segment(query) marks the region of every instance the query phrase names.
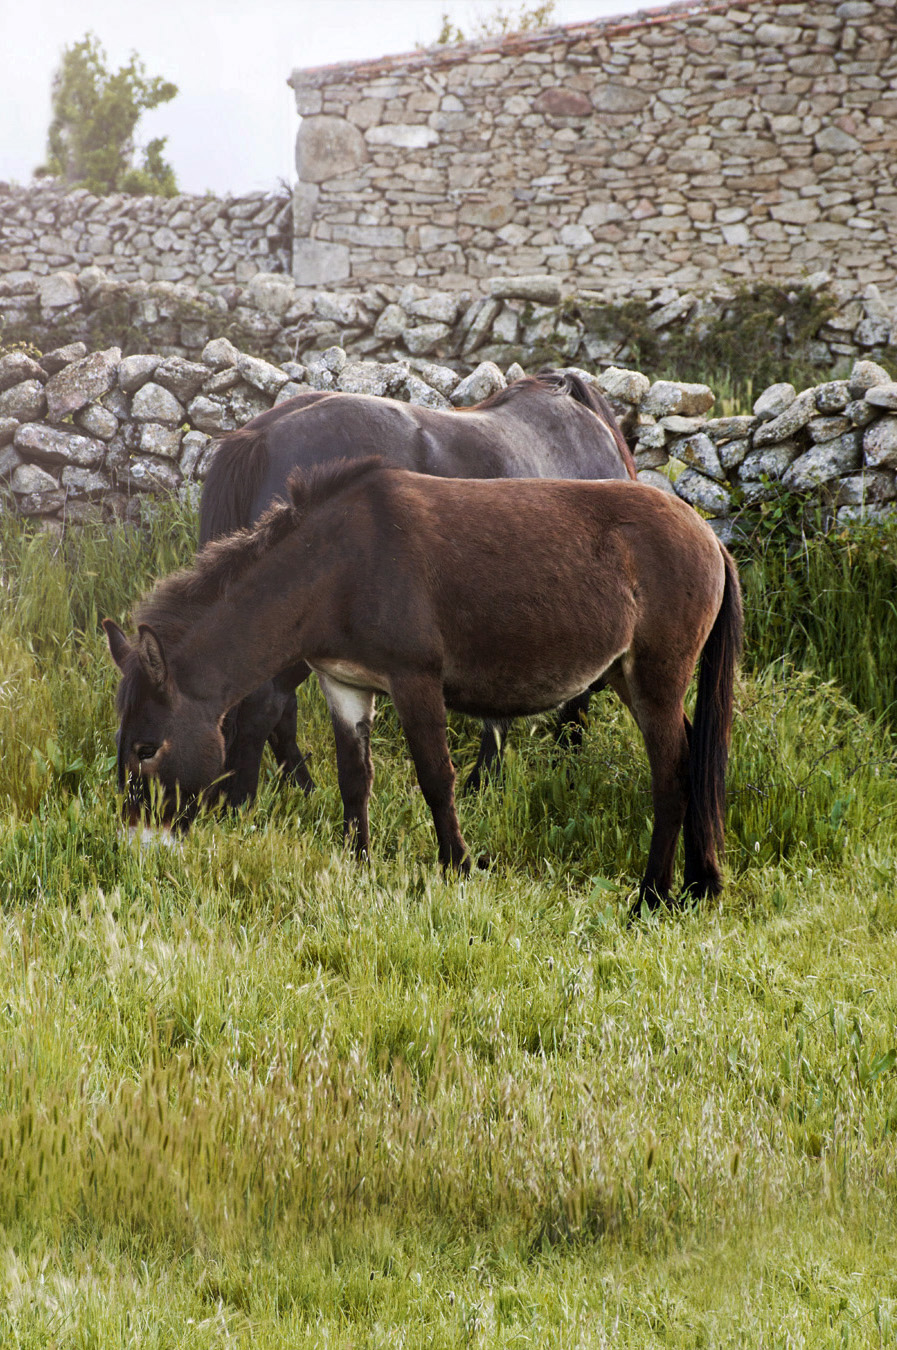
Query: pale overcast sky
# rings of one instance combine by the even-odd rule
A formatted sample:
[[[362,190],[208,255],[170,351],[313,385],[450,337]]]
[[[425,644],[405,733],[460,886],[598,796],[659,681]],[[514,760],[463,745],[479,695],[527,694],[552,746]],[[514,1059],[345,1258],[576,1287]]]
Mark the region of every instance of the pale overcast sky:
[[[147,5],[115,0],[0,0],[0,181],[27,183],[44,156],[50,115],[50,81],[63,49],[92,30],[105,48],[110,68],[117,69],[136,50],[149,73],[177,83],[180,93],[171,103],[143,117],[139,137],[168,136],[167,154],[184,192],[224,194],[271,188],[295,179],[293,152],[298,120],[288,78],[293,69],[409,51],[436,38],[445,12],[463,29],[498,6],[518,12],[523,0],[254,0],[157,0]],[[570,23],[633,13],[642,6],[635,0],[557,0],[553,22]]]

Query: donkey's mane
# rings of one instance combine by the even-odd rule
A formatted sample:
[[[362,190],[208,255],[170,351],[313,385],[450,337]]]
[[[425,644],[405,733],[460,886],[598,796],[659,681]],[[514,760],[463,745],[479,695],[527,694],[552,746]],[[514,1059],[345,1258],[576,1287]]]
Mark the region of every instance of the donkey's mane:
[[[535,376],[524,376],[502,389],[497,391],[475,405],[460,408],[455,411],[463,413],[477,412],[501,407],[524,394],[528,394],[537,390],[558,395],[569,392],[565,374],[559,371],[546,370]]]
[[[471,407],[459,409],[460,412],[475,412],[495,409],[522,395],[538,391],[556,396],[567,395],[596,415],[612,436],[627,472],[633,480],[637,477],[636,465],[630,448],[620,428],[613,410],[608,401],[601,392],[573,371],[544,368],[535,376],[526,376]]]
[[[288,480],[290,502],[271,505],[252,530],[242,529],[224,538],[207,543],[198,554],[194,565],[159,581],[135,611],[135,623],[150,625],[166,647],[175,645],[209,606],[223,597],[250,567],[299,527],[310,510],[360,479],[384,467],[378,456],[354,461],[340,460],[304,471],[296,469]]]

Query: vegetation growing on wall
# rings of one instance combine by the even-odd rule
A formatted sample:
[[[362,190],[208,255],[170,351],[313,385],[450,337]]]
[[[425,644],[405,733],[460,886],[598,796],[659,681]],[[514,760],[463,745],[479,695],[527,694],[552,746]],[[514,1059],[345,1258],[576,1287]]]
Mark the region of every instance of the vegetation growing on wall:
[[[830,357],[813,352],[813,340],[838,307],[831,293],[806,286],[792,288],[762,282],[736,289],[720,314],[703,315],[699,304],[686,322],[658,329],[647,301],[635,299],[618,304],[591,304],[576,300],[566,307],[565,314],[582,322],[586,332],[617,344],[627,363],[655,377],[690,380],[699,377],[706,383],[731,389],[735,397],[743,400],[754,391],[784,380],[805,388],[829,374]]]
[[[536,0],[536,3],[519,5],[516,9],[512,6],[497,5],[493,10],[474,19],[467,32],[454,22],[446,11],[441,17],[441,28],[434,45],[441,46],[454,44],[470,40],[480,40],[495,36],[505,36],[513,33],[533,31],[547,26],[551,22],[557,0]]]

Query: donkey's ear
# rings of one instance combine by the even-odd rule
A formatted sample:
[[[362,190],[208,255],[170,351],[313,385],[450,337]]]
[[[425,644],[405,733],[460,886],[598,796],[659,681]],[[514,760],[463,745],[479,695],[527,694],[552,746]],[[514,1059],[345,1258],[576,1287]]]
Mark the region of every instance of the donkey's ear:
[[[142,623],[138,628],[137,654],[142,667],[152,684],[160,691],[165,688],[168,677],[168,668],[161,641],[151,627]]]
[[[127,658],[132,650],[128,639],[120,627],[110,619],[104,619],[101,623],[106,635],[111,655],[119,669],[124,670]]]

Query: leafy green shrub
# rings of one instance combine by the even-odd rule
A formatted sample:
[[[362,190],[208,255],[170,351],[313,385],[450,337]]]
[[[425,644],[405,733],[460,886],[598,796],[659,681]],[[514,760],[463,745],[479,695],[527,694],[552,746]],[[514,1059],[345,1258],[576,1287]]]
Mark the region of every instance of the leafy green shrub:
[[[580,320],[586,332],[606,340],[618,340],[620,351],[627,351],[626,362],[655,377],[690,380],[701,379],[716,388],[728,386],[743,404],[753,391],[784,379],[803,387],[830,374],[828,357],[822,358],[812,349],[812,342],[837,306],[831,294],[805,286],[790,288],[763,282],[737,289],[718,314],[696,314],[683,323],[659,330],[651,324],[652,312],[647,302],[638,298],[618,304],[596,304],[574,301],[564,308],[565,315]]]

